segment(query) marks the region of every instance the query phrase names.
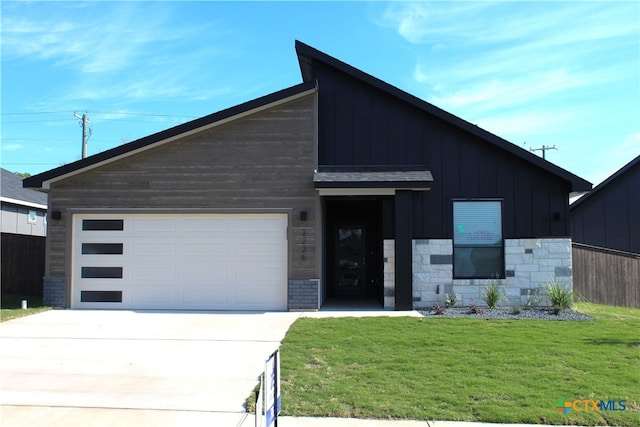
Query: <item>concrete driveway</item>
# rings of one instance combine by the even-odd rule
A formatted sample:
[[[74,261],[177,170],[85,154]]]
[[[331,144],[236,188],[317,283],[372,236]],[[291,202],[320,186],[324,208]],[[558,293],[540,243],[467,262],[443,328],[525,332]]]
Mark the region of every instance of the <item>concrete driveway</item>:
[[[194,425],[229,426],[250,425],[254,422],[246,418],[243,403],[264,368],[264,361],[276,348],[299,313],[255,313],[57,310],[0,323],[0,426],[99,426],[138,425],[171,426]]]

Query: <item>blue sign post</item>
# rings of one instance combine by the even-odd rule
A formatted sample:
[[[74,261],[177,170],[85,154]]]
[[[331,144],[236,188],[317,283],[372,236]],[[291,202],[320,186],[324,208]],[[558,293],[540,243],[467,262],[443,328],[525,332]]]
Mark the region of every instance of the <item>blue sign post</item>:
[[[265,391],[266,427],[277,427],[277,418],[281,408],[280,385],[280,352],[278,348],[266,361],[265,366]]]

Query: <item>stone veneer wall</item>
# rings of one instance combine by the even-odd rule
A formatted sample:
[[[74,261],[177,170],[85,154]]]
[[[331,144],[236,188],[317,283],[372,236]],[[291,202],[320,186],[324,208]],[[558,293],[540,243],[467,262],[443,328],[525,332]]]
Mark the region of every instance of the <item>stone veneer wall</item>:
[[[67,286],[66,277],[54,276],[45,276],[43,279],[43,305],[55,308],[63,308],[68,306],[67,301]]]
[[[387,239],[383,241],[383,249],[384,265],[383,269],[384,279],[384,309],[388,309],[392,310],[395,309],[395,241],[392,239]]]
[[[316,278],[309,280],[288,280],[288,311],[298,311],[319,310],[318,300],[319,302],[319,282]]]
[[[501,305],[525,305],[529,291],[542,290],[545,284],[554,279],[572,286],[571,243],[570,238],[542,238],[538,239],[505,239],[505,279],[497,280],[507,298]],[[413,240],[413,290],[414,308],[431,307],[435,304],[444,305],[446,293],[455,292],[458,296],[458,305],[468,305],[473,302],[484,306],[481,294],[490,281],[485,279],[453,279],[453,248],[451,239]],[[540,305],[548,305],[548,301],[543,298]],[[385,274],[385,296],[386,294],[386,278]]]

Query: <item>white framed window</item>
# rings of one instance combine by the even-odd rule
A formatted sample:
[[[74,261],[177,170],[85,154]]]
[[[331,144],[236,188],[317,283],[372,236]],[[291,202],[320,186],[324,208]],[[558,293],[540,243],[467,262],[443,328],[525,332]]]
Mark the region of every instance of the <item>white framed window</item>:
[[[29,210],[27,219],[28,223],[35,224],[37,221],[37,211],[33,210]]]
[[[453,200],[453,277],[460,279],[469,279],[504,278],[504,246],[502,234],[502,200]]]

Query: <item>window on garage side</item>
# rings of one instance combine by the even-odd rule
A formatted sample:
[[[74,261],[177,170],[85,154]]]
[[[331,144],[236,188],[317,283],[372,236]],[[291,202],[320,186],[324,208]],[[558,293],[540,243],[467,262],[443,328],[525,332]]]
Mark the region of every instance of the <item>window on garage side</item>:
[[[82,230],[87,231],[122,231],[124,228],[124,220],[120,219],[84,219],[82,222]]]
[[[504,247],[502,233],[502,202],[498,200],[459,200],[453,202],[453,272],[454,278],[462,279],[483,278],[504,278]]]

